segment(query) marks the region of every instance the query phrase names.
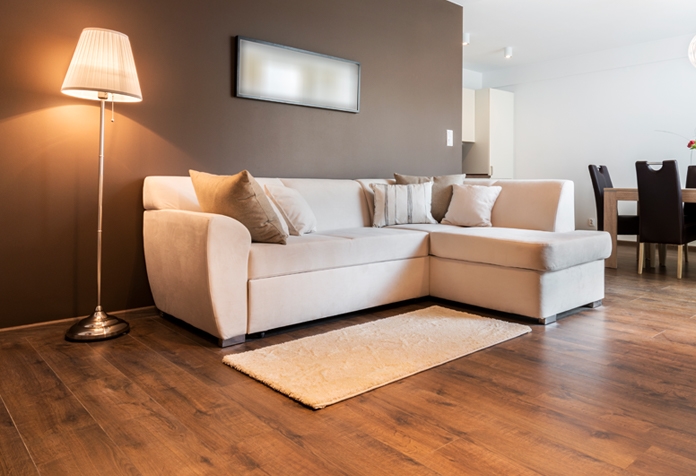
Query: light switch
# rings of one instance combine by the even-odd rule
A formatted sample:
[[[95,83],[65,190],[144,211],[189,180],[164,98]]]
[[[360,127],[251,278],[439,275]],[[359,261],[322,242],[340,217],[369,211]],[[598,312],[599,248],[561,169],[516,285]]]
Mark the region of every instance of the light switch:
[[[453,146],[453,130],[447,130],[447,146]]]

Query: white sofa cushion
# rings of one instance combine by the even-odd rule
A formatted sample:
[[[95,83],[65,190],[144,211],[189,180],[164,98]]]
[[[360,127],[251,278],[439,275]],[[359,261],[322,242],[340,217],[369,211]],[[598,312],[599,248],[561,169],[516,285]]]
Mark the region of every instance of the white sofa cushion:
[[[451,225],[481,227],[491,227],[491,212],[500,193],[503,187],[497,186],[485,186],[466,184],[464,185],[452,185],[453,190],[452,197],[446,213],[442,220],[442,223]]]
[[[433,217],[437,222],[441,222],[448,209],[452,196],[452,186],[458,184],[462,184],[466,176],[465,174],[446,175],[434,176],[413,176],[394,173],[394,177],[397,184],[412,184],[423,183],[429,181],[433,181],[431,213]]]
[[[554,271],[589,262],[607,258],[611,250],[611,240],[608,233],[599,233],[595,231],[551,232],[493,227],[491,228],[451,228],[446,231],[435,231],[430,233],[430,254],[438,257],[456,260],[543,271]]]
[[[373,227],[379,227],[401,224],[424,223],[436,223],[431,214],[432,192],[432,181],[419,184],[396,185],[374,184],[370,185],[374,192],[374,206]]]
[[[273,211],[279,219],[279,224],[281,228],[282,233],[288,237],[291,233],[288,224],[287,219],[283,215],[280,210],[274,202],[272,197],[266,192],[266,195]]]
[[[429,233],[439,231],[456,230],[460,228],[460,227],[452,225],[440,224],[416,224],[396,225],[387,227],[391,229],[412,230],[421,231]]]
[[[290,234],[297,236],[317,231],[317,221],[315,216],[308,204],[298,191],[290,187],[282,186],[266,185],[265,190],[271,201],[276,207],[289,228]]]
[[[361,184],[367,204],[369,215],[369,223],[372,224],[374,217],[374,191],[371,185],[374,184],[395,184],[395,179],[357,179],[356,181]]]
[[[574,213],[574,185],[572,181],[564,180],[497,180],[494,185],[503,187],[493,208],[491,220],[493,227],[499,227],[562,232],[575,230]],[[479,184],[465,179],[465,183]]]
[[[364,194],[361,185],[354,180],[318,179],[281,179],[284,185],[297,190],[307,202],[317,219],[317,231],[322,232],[328,230],[342,229],[372,226]]]
[[[201,211],[191,178],[187,176],[149,176],[144,179],[143,190],[143,206],[145,210],[157,210],[174,209],[199,212]]]
[[[288,237],[286,246],[280,247],[262,243],[252,243],[249,259],[249,279],[256,279],[379,262],[428,256],[428,233],[410,230],[380,229],[362,227],[358,228]]]

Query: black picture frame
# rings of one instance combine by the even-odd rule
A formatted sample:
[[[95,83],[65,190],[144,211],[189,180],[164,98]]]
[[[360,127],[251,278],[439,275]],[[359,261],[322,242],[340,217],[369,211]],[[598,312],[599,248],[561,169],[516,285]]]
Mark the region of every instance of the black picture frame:
[[[361,66],[359,62],[242,36],[236,36],[236,70],[235,97],[355,113],[360,113]],[[274,81],[269,76],[280,77],[283,67],[291,78],[298,81],[289,86],[288,82],[276,81],[274,85],[263,84],[263,80],[259,81],[257,76],[264,76],[266,84]],[[303,96],[292,97],[293,86],[304,91],[310,91]],[[272,75],[274,68],[281,73]],[[287,91],[279,92],[284,87]]]

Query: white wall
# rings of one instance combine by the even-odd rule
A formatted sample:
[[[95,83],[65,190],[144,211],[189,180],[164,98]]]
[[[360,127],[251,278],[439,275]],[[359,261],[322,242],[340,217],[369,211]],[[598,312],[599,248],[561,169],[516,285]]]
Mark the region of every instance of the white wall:
[[[515,178],[560,178],[574,180],[576,193],[576,228],[588,228],[587,219],[595,216],[595,205],[587,167],[590,163],[608,165],[615,186],[631,187],[636,185],[634,163],[638,160],[658,161],[673,158],[679,160],[682,183],[691,157],[685,143],[696,135],[696,70],[685,56],[690,37],[675,38],[548,63],[483,73],[483,87],[496,87],[515,92]],[[634,213],[635,204],[620,204],[621,213]],[[660,132],[656,130],[666,130],[685,137]]]
[[[467,69],[463,69],[463,87],[465,88],[474,90],[482,88],[483,74],[479,72]]]

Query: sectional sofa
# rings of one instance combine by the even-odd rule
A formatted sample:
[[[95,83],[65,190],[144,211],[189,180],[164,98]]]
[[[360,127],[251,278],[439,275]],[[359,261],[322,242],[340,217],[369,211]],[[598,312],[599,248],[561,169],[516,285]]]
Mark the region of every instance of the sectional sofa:
[[[559,314],[581,306],[597,306],[604,297],[604,260],[611,253],[611,240],[606,232],[574,231],[574,183],[561,180],[464,181],[468,183],[501,185],[502,189],[492,211],[492,227],[465,228],[441,224],[402,225],[380,228],[372,227],[373,194],[370,183],[394,183],[390,180],[353,180],[257,178],[259,183],[295,188],[304,197],[317,218],[317,232],[288,238],[287,245],[252,243],[249,232],[241,223],[227,216],[201,212],[190,177],[155,176],[144,179],[144,247],[148,277],[157,308],[216,337],[221,347],[245,341],[245,336],[276,328],[427,295],[528,317],[545,324],[555,321]]]

